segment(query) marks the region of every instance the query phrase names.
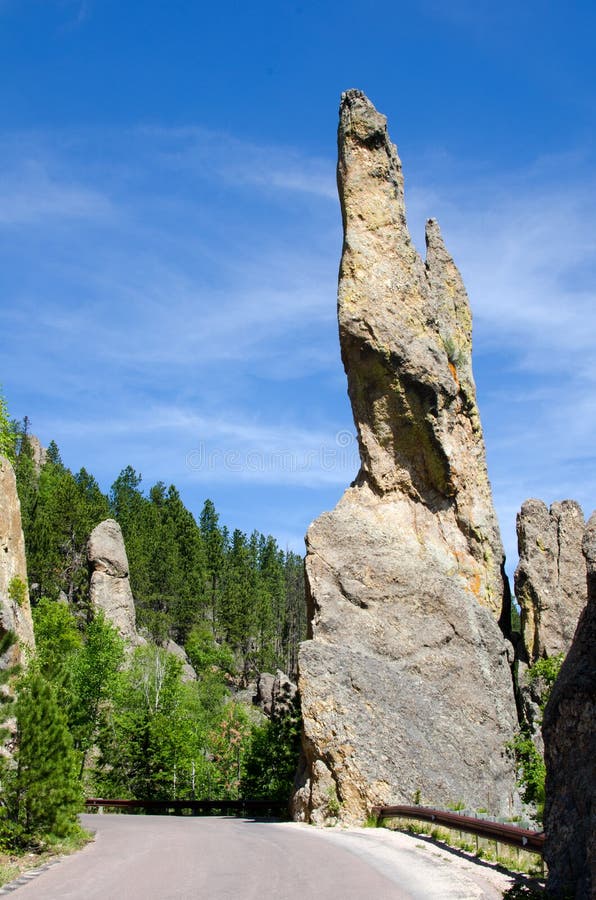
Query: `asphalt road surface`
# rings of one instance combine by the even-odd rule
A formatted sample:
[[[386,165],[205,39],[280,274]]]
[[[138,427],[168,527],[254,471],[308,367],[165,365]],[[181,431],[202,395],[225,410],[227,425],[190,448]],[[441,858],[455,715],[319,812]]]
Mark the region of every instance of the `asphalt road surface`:
[[[55,864],[10,894],[17,900],[204,900],[393,900],[498,900],[511,881],[502,875],[408,836],[379,829],[317,829],[292,823],[274,823],[235,818],[108,815],[82,815],[83,825],[96,833],[96,840],[78,853]]]

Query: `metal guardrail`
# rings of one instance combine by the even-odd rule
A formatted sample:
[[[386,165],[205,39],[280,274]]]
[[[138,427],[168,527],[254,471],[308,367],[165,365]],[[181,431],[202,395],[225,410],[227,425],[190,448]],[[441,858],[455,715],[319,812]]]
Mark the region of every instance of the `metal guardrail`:
[[[90,798],[85,800],[85,808],[98,808],[109,807],[126,810],[143,809],[149,812],[179,812],[189,811],[194,814],[209,813],[216,811],[222,811],[233,812],[247,815],[252,814],[286,816],[288,810],[287,803],[274,800],[168,800],[155,800]]]
[[[542,854],[544,845],[544,833],[521,828],[513,825],[486,820],[451,812],[426,807],[416,806],[399,805],[393,806],[373,807],[371,813],[379,819],[395,817],[415,819],[443,825],[460,831],[469,833]]]

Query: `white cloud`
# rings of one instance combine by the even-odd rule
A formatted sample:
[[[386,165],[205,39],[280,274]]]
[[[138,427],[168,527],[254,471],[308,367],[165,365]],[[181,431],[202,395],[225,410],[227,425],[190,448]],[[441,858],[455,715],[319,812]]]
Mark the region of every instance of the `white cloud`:
[[[291,423],[267,423],[240,417],[230,413],[209,416],[199,415],[193,410],[168,406],[153,406],[147,409],[126,414],[112,414],[109,419],[96,416],[86,419],[53,418],[49,421],[37,421],[43,430],[53,429],[65,440],[72,436],[87,446],[99,440],[109,445],[135,445],[142,450],[135,452],[135,465],[145,469],[147,462],[151,465],[156,452],[167,453],[171,460],[175,459],[179,477],[185,480],[210,484],[228,481],[272,485],[299,485],[310,489],[325,485],[346,485],[354,478],[359,467],[357,444],[353,433],[338,426],[336,430],[321,430],[297,426]]]

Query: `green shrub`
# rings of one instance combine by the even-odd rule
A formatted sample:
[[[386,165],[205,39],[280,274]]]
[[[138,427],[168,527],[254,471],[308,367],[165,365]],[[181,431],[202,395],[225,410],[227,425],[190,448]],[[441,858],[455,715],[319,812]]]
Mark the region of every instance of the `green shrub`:
[[[287,714],[273,719],[260,726],[253,726],[249,749],[246,756],[241,788],[243,796],[255,799],[273,799],[281,801],[289,800],[292,789],[300,751],[301,718],[299,710],[296,708]]]
[[[339,815],[341,808],[341,803],[338,797],[335,785],[331,785],[328,789],[327,794],[327,808],[330,816],[335,817]]]
[[[515,755],[518,784],[521,789],[521,795],[524,803],[535,805],[538,820],[542,821],[545,799],[545,778],[546,772],[544,759],[537,749],[527,729],[522,728],[515,737],[512,744]]]
[[[20,607],[22,607],[27,595],[27,584],[18,576],[14,576],[10,581],[8,587],[8,594],[10,599]]]
[[[510,746],[514,753],[518,782],[523,802],[535,805],[537,820],[542,821],[545,799],[545,783],[546,771],[544,759],[535,746],[528,724],[523,724]],[[540,710],[544,711],[564,658],[563,653],[549,658],[540,659],[528,670],[527,677],[530,684],[540,684]]]
[[[6,402],[0,390],[0,456],[5,456],[14,464],[16,457],[16,442],[17,438],[15,429],[13,424],[9,418]]]

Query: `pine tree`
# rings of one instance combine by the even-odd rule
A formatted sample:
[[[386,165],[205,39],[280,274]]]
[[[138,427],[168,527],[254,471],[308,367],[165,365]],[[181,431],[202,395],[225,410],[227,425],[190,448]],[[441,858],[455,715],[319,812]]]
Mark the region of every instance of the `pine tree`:
[[[0,743],[3,743],[9,733],[8,729],[2,727],[10,713],[14,701],[14,697],[9,687],[10,681],[20,672],[20,666],[9,662],[12,652],[17,640],[16,635],[11,631],[6,631],[0,639],[0,660],[4,661],[0,670]]]
[[[241,653],[245,660],[251,638],[254,633],[253,621],[254,609],[254,579],[255,571],[251,564],[250,554],[245,533],[235,528],[232,537],[231,546],[227,555],[227,562],[224,581],[217,613],[218,631],[233,648]]]
[[[174,603],[171,610],[173,621],[174,638],[181,643],[185,642],[193,626],[199,622],[205,613],[206,563],[205,550],[200,530],[193,516],[185,507],[176,488],[170,484],[165,501],[164,512],[172,538],[176,545],[178,553]]]
[[[285,663],[282,667],[290,676],[296,678],[298,670],[298,650],[300,642],[307,638],[307,612],[305,598],[304,567],[304,559],[297,554],[288,551],[285,556],[285,581],[286,615],[287,632],[284,645]]]
[[[28,433],[29,422],[26,416],[22,423],[18,424],[17,429],[19,434],[17,455],[15,465],[16,480],[21,509],[22,526],[25,534],[29,533],[35,510],[38,491],[38,479],[33,458],[33,449],[29,440]]]
[[[56,442],[54,440],[50,441],[50,442],[46,451],[46,462],[59,467],[63,468],[63,464],[60,452]]]
[[[76,476],[62,464],[57,446],[52,442],[36,483],[34,502],[26,505],[27,516],[24,522],[29,581],[38,586],[36,594],[56,599],[61,591],[65,593],[71,605],[85,607],[87,602],[88,578],[86,559],[86,543],[92,528],[108,516],[107,498],[102,494],[94,478],[83,468]]]
[[[220,604],[221,584],[224,570],[226,537],[219,528],[219,518],[212,501],[207,499],[200,514],[199,525],[205,551],[206,571],[206,591],[208,607],[214,633],[216,633],[217,624],[217,612]]]
[[[22,841],[37,836],[51,834],[58,836],[65,835],[75,827],[77,814],[82,804],[81,788],[76,774],[76,758],[64,714],[58,705],[51,686],[40,673],[32,672],[22,682],[15,707],[17,728],[14,767],[7,772],[5,779],[5,800],[9,818]]]
[[[259,628],[260,669],[279,667],[285,668],[284,645],[287,636],[286,615],[286,599],[283,554],[272,536],[262,537],[259,555],[259,567],[265,600],[260,613]]]

